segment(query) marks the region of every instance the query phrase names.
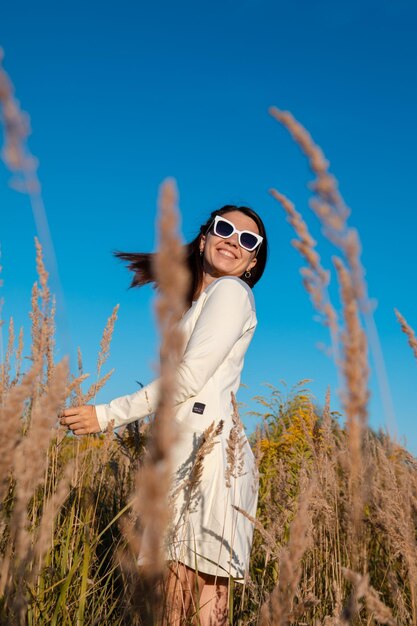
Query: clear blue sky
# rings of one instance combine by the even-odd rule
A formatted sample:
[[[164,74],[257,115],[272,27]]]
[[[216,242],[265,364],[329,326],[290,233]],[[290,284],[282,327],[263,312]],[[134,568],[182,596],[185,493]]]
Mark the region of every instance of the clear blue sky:
[[[227,203],[247,203],[262,214],[269,233],[271,253],[265,277],[255,289],[259,324],[247,357],[243,380],[249,387],[240,397],[254,407],[249,398],[262,391],[262,382],[293,384],[303,378],[313,379],[309,386],[320,403],[330,383],[336,409],[338,381],[332,362],[315,345],[328,340],[327,331],[318,324],[299,275],[300,258],[290,243],[293,235],[282,211],[266,191],[273,185],[292,198],[319,240],[325,266],[335,251],[323,241],[315,217],[308,208],[310,174],[304,160],[286,132],[266,112],[271,104],[290,111],[306,126],[324,150],[352,213],[351,222],[360,232],[370,294],[377,302],[375,317],[383,347],[395,409],[398,433],[417,454],[417,364],[393,314],[396,306],[417,329],[415,240],[417,229],[416,207],[417,85],[417,4],[407,0],[322,1],[233,0],[158,2],[27,2],[8,2],[1,10],[0,43],[5,52],[5,67],[12,78],[23,109],[30,113],[33,132],[29,146],[40,162],[39,173],[65,301],[61,303],[58,338],[58,357],[69,349],[74,371],[77,345],[83,350],[86,370],[93,373],[102,329],[115,303],[121,303],[109,366],[117,371],[97,400],[104,401],[135,390],[137,380],[147,382],[154,376],[157,348],[150,289],[127,291],[130,275],[111,255],[112,249],[153,250],[158,186],[167,175],[177,178],[185,239],[190,239],[211,210]],[[28,198],[8,188],[9,172],[0,168],[0,237],[2,246],[4,318],[14,315],[17,325],[25,325],[28,353],[30,290],[35,279],[34,222]],[[383,409],[374,377],[371,382],[371,425],[384,426]],[[246,424],[252,429],[255,420],[246,415]]]

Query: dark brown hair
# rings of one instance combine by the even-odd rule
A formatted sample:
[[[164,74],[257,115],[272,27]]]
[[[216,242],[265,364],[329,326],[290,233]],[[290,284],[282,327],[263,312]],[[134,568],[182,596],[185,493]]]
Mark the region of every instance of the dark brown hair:
[[[251,274],[248,278],[243,274],[240,278],[252,288],[262,276],[265,268],[267,257],[267,238],[264,225],[258,214],[247,206],[226,205],[221,208],[212,212],[208,220],[200,227],[198,235],[189,243],[185,244],[186,250],[186,260],[191,276],[190,289],[187,297],[189,306],[200,291],[203,279],[203,259],[200,253],[200,244],[201,236],[206,234],[216,215],[223,215],[232,211],[239,211],[254,220],[258,226],[259,234],[263,237],[263,241],[258,249],[256,265],[251,270]],[[153,268],[153,260],[156,253],[128,253],[114,250],[114,255],[120,259],[128,262],[128,267],[134,274],[130,287],[139,287],[149,283],[155,283]]]

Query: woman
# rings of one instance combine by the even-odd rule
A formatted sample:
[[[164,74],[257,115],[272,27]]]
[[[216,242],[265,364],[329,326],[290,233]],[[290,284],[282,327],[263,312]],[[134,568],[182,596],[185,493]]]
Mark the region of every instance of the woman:
[[[173,491],[176,495],[174,520],[168,547],[169,574],[167,584],[170,607],[169,624],[178,624],[185,615],[191,616],[198,608],[200,625],[228,624],[228,584],[231,577],[242,583],[248,567],[254,525],[235,507],[240,508],[252,516],[256,514],[258,479],[253,456],[245,434],[237,428],[238,424],[231,397],[238,391],[244,356],[257,324],[252,288],[263,274],[267,255],[267,240],[263,222],[254,211],[246,207],[227,205],[213,212],[196,237],[187,247],[187,260],[192,276],[189,298],[190,307],[180,321],[185,340],[185,349],[177,374],[174,402],[176,420],[180,427],[179,439],[173,451],[174,463]],[[64,411],[61,423],[68,426],[76,435],[95,433],[105,430],[110,421],[117,427],[146,416],[155,411],[158,400],[158,380],[134,393],[114,400],[108,404],[68,408]],[[201,436],[211,424],[216,428],[214,444],[204,460],[202,474],[192,495],[189,488],[181,489],[190,473]],[[135,273],[131,286],[139,286],[153,281],[152,254],[117,253]]]

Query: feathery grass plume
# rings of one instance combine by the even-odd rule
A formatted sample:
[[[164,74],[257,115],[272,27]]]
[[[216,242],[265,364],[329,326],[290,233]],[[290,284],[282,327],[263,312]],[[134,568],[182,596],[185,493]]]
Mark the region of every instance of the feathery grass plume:
[[[338,189],[338,184],[336,178],[328,172],[329,163],[325,158],[323,152],[314,142],[307,130],[287,111],[282,111],[275,107],[270,107],[269,112],[276,119],[288,130],[307,158],[310,166],[317,178],[309,185],[317,195],[310,200],[310,205],[322,223],[325,236],[338,248],[343,252],[352,275],[352,279],[355,296],[361,306],[362,311],[371,311],[364,275],[364,271],[360,259],[361,250],[358,233],[355,228],[348,227],[347,221],[351,211],[346,205]]]
[[[328,429],[331,423],[330,405],[331,399],[331,393],[329,385],[326,390],[325,403],[324,409],[323,412],[323,423],[326,427]]]
[[[75,398],[72,404],[75,406],[79,406],[83,404],[83,394],[81,384],[85,379],[89,377],[89,374],[84,374],[83,368],[83,364],[81,348],[78,345],[77,352],[77,361],[78,377],[74,376],[74,380],[80,381],[74,386],[74,392]]]
[[[220,420],[216,427],[214,421],[204,431],[202,435],[192,468],[190,472],[187,484],[187,488],[189,491],[189,497],[185,499],[188,503],[191,500],[193,492],[198,488],[202,477],[205,457],[213,450],[217,437],[221,434],[224,425],[224,421]],[[184,488],[181,484],[178,488]]]
[[[358,231],[347,224],[350,211],[338,189],[337,179],[328,172],[329,164],[322,151],[314,142],[307,130],[288,111],[282,111],[275,107],[270,107],[269,113],[288,130],[307,158],[311,169],[316,177],[310,185],[316,195],[310,201],[310,205],[322,224],[324,236],[343,253],[345,260],[351,274],[354,294],[364,319],[374,359],[376,373],[384,409],[386,422],[391,432],[395,432],[395,416],[387,373],[380,340],[373,315],[374,304],[369,298],[364,269],[361,260],[361,246]]]
[[[15,372],[13,380],[11,382],[11,386],[14,386],[20,382],[23,353],[24,342],[23,339],[24,335],[23,328],[22,326],[19,331],[17,346],[15,353]]]
[[[183,519],[193,512],[199,501],[200,495],[198,490],[202,477],[204,466],[204,460],[212,451],[214,447],[218,442],[217,438],[222,433],[224,425],[224,420],[220,420],[216,427],[214,421],[205,429],[199,439],[193,462],[188,476],[185,481],[180,482],[177,487],[171,490],[169,495],[170,507],[174,511],[177,504],[176,500],[180,492],[184,493],[181,509],[181,513],[178,517],[181,525],[183,524]],[[181,536],[181,530],[173,525],[169,529],[167,543],[173,542],[177,543],[182,541]]]
[[[36,264],[39,281],[39,285],[35,281],[32,290],[31,310],[29,314],[32,322],[31,329],[32,344],[31,349],[31,358],[34,363],[39,363],[39,377],[38,384],[35,388],[31,398],[32,407],[35,407],[39,397],[46,393],[48,387],[49,379],[53,372],[54,368],[53,360],[55,323],[54,325],[54,314],[55,310],[48,284],[48,273],[45,268],[43,257],[42,246],[35,236],[36,258]]]
[[[328,173],[329,164],[320,148],[314,142],[307,130],[287,111],[282,111],[275,107],[270,107],[269,111],[272,117],[278,120],[290,133],[308,159],[310,166],[316,177],[310,187],[319,195],[311,202],[311,206],[321,220],[326,229],[326,233],[336,245],[344,244],[337,238],[336,233],[340,236],[345,233],[347,222],[350,212],[338,190],[337,179]]]
[[[225,475],[226,487],[231,487],[231,478],[238,478],[242,473],[244,465],[244,455],[243,448],[246,442],[246,436],[244,432],[244,428],[239,415],[237,402],[234,394],[231,391],[231,397],[233,409],[232,418],[233,425],[228,436],[226,444],[226,453],[227,463]]]
[[[49,273],[47,271],[43,259],[43,253],[42,246],[39,241],[37,237],[35,237],[36,257],[36,264],[40,287],[39,296],[41,300],[41,310],[44,316],[46,315],[50,305],[51,297],[50,290],[48,284]]]
[[[178,222],[177,195],[174,180],[165,180],[161,186],[159,200],[159,249],[155,259],[155,275],[159,293],[156,304],[156,312],[161,335],[160,358],[160,381],[159,402],[152,429],[149,444],[149,454],[140,470],[134,508],[146,530],[142,538],[141,549],[145,562],[144,573],[150,579],[157,579],[163,572],[165,557],[163,547],[164,535],[170,521],[169,500],[169,493],[171,486],[171,450],[177,436],[173,414],[172,399],[174,395],[176,372],[183,350],[183,337],[178,325],[185,309],[189,278],[185,266],[184,250],[176,230]]]
[[[82,399],[82,404],[86,404],[93,398],[95,398],[96,394],[101,390],[113,374],[116,368],[112,368],[108,373],[101,377],[101,378],[91,385]],[[90,375],[86,375],[84,378],[88,377]]]
[[[104,364],[107,360],[109,356],[110,352],[110,345],[112,336],[114,331],[115,323],[117,319],[117,313],[119,309],[119,303],[114,308],[111,315],[108,319],[100,344],[100,350],[97,363],[97,384],[96,389],[94,393],[94,401],[97,392],[104,385],[100,385],[100,378],[101,370]]]
[[[15,98],[13,86],[2,65],[4,55],[2,49],[0,49],[0,103],[2,110],[5,144],[2,151],[2,157],[5,163],[10,170],[15,173],[22,172],[26,172],[25,190],[38,191],[39,187],[36,174],[37,166],[37,161],[27,151],[25,145],[27,139],[31,132],[28,115],[21,111],[19,104]],[[12,181],[15,187],[22,188],[22,181],[17,179]]]
[[[369,373],[366,337],[360,323],[358,304],[355,298],[353,285],[351,277],[346,267],[341,259],[334,257],[334,262],[338,275],[342,299],[345,326],[342,338],[344,349],[344,358],[341,364],[346,383],[346,388],[343,398],[348,424],[353,421],[357,421],[363,428],[367,425],[367,404],[369,399],[368,382]]]
[[[312,492],[312,483],[301,488],[298,504],[298,510],[291,524],[288,544],[283,550],[281,555],[279,577],[278,582],[267,601],[261,606],[260,621],[260,626],[285,626],[290,624],[293,607],[293,602],[302,572],[302,559],[310,543],[310,534],[311,516],[309,510],[309,504]]]
[[[48,386],[50,380],[53,378],[55,365],[54,362],[55,338],[55,322],[56,304],[55,297],[51,297],[51,306],[49,314],[47,317],[46,322],[47,329],[46,336],[46,347],[45,351],[46,353],[45,358],[46,362],[45,385]]]
[[[12,471],[16,449],[22,437],[22,426],[21,417],[24,411],[24,404],[31,394],[38,375],[37,367],[34,365],[24,377],[21,383],[11,388],[3,400],[0,410],[0,440],[2,443],[2,452],[0,456],[0,502],[2,502],[6,494]]]
[[[36,264],[40,287],[38,294],[40,301],[39,313],[41,329],[39,341],[40,342],[39,349],[46,366],[41,384],[41,390],[44,394],[54,373],[54,353],[55,341],[54,337],[55,331],[55,299],[51,294],[48,284],[48,280],[49,274],[46,270],[43,258],[43,253],[42,246],[35,236],[36,256]]]
[[[0,369],[0,397],[2,397],[7,391],[10,386],[10,381],[11,359],[13,351],[15,339],[14,328],[14,322],[11,316],[9,322],[8,335],[8,339],[5,357],[1,364]]]
[[[338,361],[338,327],[337,314],[334,307],[331,302],[327,288],[330,280],[330,272],[322,267],[320,257],[315,248],[317,243],[313,238],[310,233],[307,226],[300,213],[295,209],[294,205],[286,196],[275,189],[271,189],[269,193],[281,204],[287,215],[287,219],[300,239],[293,240],[292,244],[300,253],[309,266],[301,269],[304,287],[309,294],[314,305],[317,311],[321,314],[324,325],[328,326],[330,330],[334,360]]]
[[[87,379],[90,375],[87,373],[80,375],[76,377],[73,377],[68,384],[68,389],[67,387],[68,395],[77,390],[80,386],[82,382]]]
[[[378,623],[390,626],[397,626],[397,622],[394,619],[391,611],[380,599],[376,591],[372,587],[369,582],[369,574],[361,575],[347,568],[343,568],[343,573],[346,579],[353,584],[353,591],[349,599],[348,603],[344,608],[340,617],[340,624],[349,626],[358,615],[361,607],[361,600],[363,599],[371,618],[375,619]]]
[[[97,375],[99,376],[102,367],[107,360],[110,354],[110,346],[111,340],[114,330],[115,323],[117,319],[117,313],[120,305],[118,303],[114,308],[111,315],[108,319],[100,344],[100,351],[98,356],[97,367]]]
[[[401,326],[401,330],[405,333],[408,339],[408,344],[412,349],[415,357],[417,358],[417,339],[414,331],[412,327],[408,324],[406,320],[397,309],[394,309],[397,318]]]
[[[273,554],[277,553],[278,547],[274,535],[266,529],[264,525],[256,518],[252,516],[243,509],[237,505],[233,504],[233,508],[251,522],[261,535],[265,542],[265,548]]]
[[[38,361],[38,359],[41,354],[41,340],[42,318],[41,311],[39,305],[39,291],[37,282],[35,282],[32,288],[31,309],[29,313],[29,316],[31,320],[31,358],[34,363]]]
[[[104,329],[100,345],[100,350],[97,362],[96,379],[95,383],[91,384],[87,391],[81,399],[81,404],[87,404],[92,398],[95,402],[96,395],[104,386],[114,372],[114,368],[107,373],[107,374],[100,378],[102,367],[108,359],[110,352],[110,345],[112,336],[114,331],[115,323],[117,319],[117,314],[119,307],[118,303],[114,308],[111,315],[108,319]],[[82,371],[81,351],[78,348],[78,365],[79,371]]]
[[[83,373],[83,368],[82,353],[80,347],[78,347],[77,350],[77,364],[79,375],[82,375]]]
[[[352,529],[355,533],[359,532],[359,526],[365,501],[364,485],[362,481],[363,473],[365,468],[363,455],[364,451],[364,441],[368,414],[367,407],[369,398],[368,383],[369,371],[367,357],[367,346],[365,334],[360,324],[358,304],[355,298],[352,279],[343,262],[338,258],[334,258],[334,262],[338,276],[340,285],[345,327],[342,335],[343,351],[343,358],[341,362],[341,368],[345,381],[345,387],[342,394],[342,400],[346,416],[347,434],[348,432],[350,488],[352,500]]]

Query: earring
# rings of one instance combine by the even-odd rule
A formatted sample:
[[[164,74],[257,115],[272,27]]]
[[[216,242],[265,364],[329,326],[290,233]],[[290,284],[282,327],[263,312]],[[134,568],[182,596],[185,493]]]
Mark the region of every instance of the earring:
[[[201,258],[203,254],[203,250],[205,249],[200,249],[200,256]]]
[[[251,277],[251,273],[248,269],[244,274],[245,278],[249,279]]]

